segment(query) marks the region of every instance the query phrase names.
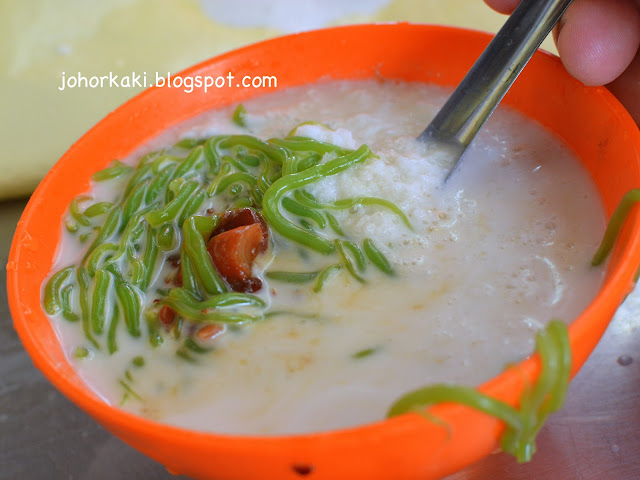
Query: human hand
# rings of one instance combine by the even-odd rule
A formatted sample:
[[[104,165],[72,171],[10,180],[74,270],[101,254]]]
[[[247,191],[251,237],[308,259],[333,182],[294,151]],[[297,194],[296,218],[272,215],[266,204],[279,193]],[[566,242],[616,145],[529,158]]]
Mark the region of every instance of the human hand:
[[[554,37],[562,62],[569,73],[586,85],[606,85],[625,107],[640,127],[640,0],[575,0],[568,8],[554,31]],[[520,0],[484,0],[491,8],[502,13],[511,13]]]

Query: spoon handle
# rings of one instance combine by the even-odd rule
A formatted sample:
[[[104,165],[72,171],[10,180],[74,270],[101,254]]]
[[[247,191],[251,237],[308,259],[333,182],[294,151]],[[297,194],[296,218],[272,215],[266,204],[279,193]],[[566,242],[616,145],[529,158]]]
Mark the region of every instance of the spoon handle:
[[[448,175],[450,175],[464,152],[522,70],[533,54],[555,25],[572,0],[523,0],[512,14],[469,71],[445,104],[432,121],[418,138],[423,141],[435,141],[443,142],[459,150],[459,154]]]

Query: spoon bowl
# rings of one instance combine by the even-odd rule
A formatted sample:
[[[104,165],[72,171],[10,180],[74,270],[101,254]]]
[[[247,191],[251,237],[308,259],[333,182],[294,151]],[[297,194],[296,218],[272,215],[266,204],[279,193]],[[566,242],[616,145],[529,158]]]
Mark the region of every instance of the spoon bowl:
[[[445,428],[413,413],[354,428],[312,434],[281,436],[233,436],[178,428],[138,417],[104,401],[83,382],[62,347],[42,306],[42,285],[50,271],[62,232],[62,219],[72,198],[89,189],[91,175],[117,158],[123,158],[158,134],[209,109],[232,105],[270,90],[225,87],[215,91],[186,93],[176,88],[152,88],[140,94],[104,118],[65,153],[34,192],[16,230],[7,267],[8,296],[15,328],[34,363],[63,394],[121,439],[174,472],[196,478],[247,479],[382,480],[437,479],[453,472],[493,452],[504,425],[498,420],[457,404],[442,404],[430,411],[449,426]],[[447,87],[455,87],[489,42],[489,34],[439,26],[400,24],[383,24],[340,27],[277,38],[222,55],[181,72],[180,76],[269,75],[277,77],[278,88],[306,85],[328,79],[386,79],[429,83]],[[568,144],[593,178],[609,216],[625,192],[640,185],[640,134],[630,116],[605,88],[587,88],[568,75],[557,57],[537,52],[526,70],[504,99],[504,103],[545,126]],[[574,376],[597,343],[622,299],[630,290],[640,257],[640,212],[634,210],[623,229],[608,264],[606,278],[599,294],[569,328]],[[524,388],[534,382],[541,368],[536,355],[479,387],[482,392],[515,406]]]

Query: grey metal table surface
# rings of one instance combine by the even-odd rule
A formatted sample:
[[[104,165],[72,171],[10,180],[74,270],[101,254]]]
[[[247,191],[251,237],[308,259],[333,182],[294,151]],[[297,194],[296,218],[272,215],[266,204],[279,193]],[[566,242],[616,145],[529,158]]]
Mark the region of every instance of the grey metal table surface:
[[[571,385],[564,409],[550,418],[538,437],[538,452],[529,464],[520,465],[505,454],[494,454],[446,480],[640,480],[640,289],[632,293],[618,312],[600,343]],[[171,475],[159,464],[147,458],[112,436],[55,390],[34,367],[14,331],[7,303],[6,277],[3,273],[0,306],[0,479],[67,480],[182,479]],[[5,267],[14,229],[26,200],[0,203],[0,266]]]

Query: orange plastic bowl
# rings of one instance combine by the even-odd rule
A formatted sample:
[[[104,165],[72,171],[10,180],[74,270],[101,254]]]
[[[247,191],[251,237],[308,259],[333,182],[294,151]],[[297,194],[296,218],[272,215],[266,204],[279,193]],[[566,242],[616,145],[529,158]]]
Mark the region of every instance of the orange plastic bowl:
[[[356,428],[315,434],[274,437],[229,436],[183,430],[143,419],[107,404],[87,388],[66,359],[54,331],[41,306],[41,287],[52,265],[60,235],[61,220],[71,199],[88,189],[90,176],[116,158],[122,158],[163,130],[202,112],[263,94],[266,90],[226,87],[204,93],[201,89],[188,94],[177,88],[150,88],[113,112],[81,138],[50,171],[31,198],[16,231],[7,268],[9,300],[15,327],[34,362],[56,387],[120,439],[165,465],[170,471],[198,478],[235,479],[296,479],[302,476],[319,479],[435,479],[460,469],[495,450],[503,425],[495,419],[458,405],[444,404],[432,410],[451,427],[445,429],[413,413]],[[488,34],[445,27],[407,24],[385,24],[342,27],[277,38],[222,55],[187,70],[182,75],[269,75],[277,76],[279,89],[330,79],[382,78],[424,82],[454,87],[491,39]],[[587,88],[568,75],[557,58],[538,52],[503,101],[558,134],[578,155],[596,182],[609,215],[625,192],[640,185],[640,134],[628,114],[604,88]],[[610,260],[604,286],[590,305],[570,326],[574,375],[595,346],[617,308],[631,288],[636,267],[640,264],[640,225],[638,212],[634,210],[621,234]],[[533,381],[540,369],[538,358],[534,356],[482,386],[483,392],[515,405],[526,381]]]

